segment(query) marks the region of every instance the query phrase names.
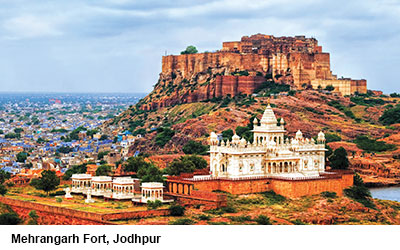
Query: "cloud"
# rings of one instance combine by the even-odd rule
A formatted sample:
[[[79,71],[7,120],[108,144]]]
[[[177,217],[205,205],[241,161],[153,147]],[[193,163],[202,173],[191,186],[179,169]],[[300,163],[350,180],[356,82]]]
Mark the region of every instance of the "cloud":
[[[25,90],[78,91],[150,91],[161,69],[161,57],[166,52],[176,54],[190,44],[197,46],[200,51],[214,51],[220,49],[223,41],[238,40],[243,36],[258,33],[271,34],[277,36],[303,35],[316,37],[326,52],[331,52],[331,66],[335,74],[356,78],[367,78],[370,89],[382,89],[387,92],[399,91],[397,84],[397,67],[400,54],[400,2],[393,0],[375,1],[371,0],[337,1],[305,0],[270,0],[266,1],[224,0],[75,0],[64,1],[44,0],[39,1],[20,0],[8,1],[0,0],[0,45],[4,50],[0,59],[0,76],[0,89],[9,90],[21,88]]]
[[[29,15],[25,16],[19,16],[8,20],[4,22],[3,27],[7,32],[7,37],[13,39],[34,38],[52,36],[58,36],[63,33],[55,28],[55,24],[41,18],[35,16]]]

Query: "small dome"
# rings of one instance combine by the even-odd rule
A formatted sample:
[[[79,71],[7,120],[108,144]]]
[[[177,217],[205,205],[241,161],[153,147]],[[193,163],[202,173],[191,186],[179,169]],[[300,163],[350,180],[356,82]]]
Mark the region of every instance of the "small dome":
[[[258,125],[258,119],[255,117],[253,121],[254,126],[255,125]]]
[[[303,138],[303,134],[299,129],[296,133],[296,139],[302,139]]]
[[[246,139],[242,138],[240,141],[240,145],[245,146],[247,143]]]
[[[212,139],[217,139],[218,137],[216,133],[215,132],[211,132],[210,137]]]
[[[233,137],[232,138],[232,143],[234,144],[238,144],[240,141],[240,137],[235,133]]]
[[[285,124],[285,122],[283,116],[280,120],[280,124],[281,126]]]
[[[317,141],[319,142],[323,142],[327,139],[325,139],[325,134],[321,131],[318,135]]]

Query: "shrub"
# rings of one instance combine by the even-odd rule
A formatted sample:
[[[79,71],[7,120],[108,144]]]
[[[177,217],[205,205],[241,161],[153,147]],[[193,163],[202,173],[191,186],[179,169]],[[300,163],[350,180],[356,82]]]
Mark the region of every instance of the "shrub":
[[[313,108],[309,107],[305,107],[306,110],[313,113],[321,115],[324,115],[324,113],[316,110]]]
[[[36,212],[35,210],[31,210],[28,215],[29,215],[30,219],[27,224],[30,225],[36,225],[38,224],[37,220],[39,217]]]
[[[264,215],[260,215],[254,220],[260,225],[271,225],[271,223],[269,217],[268,217]]]
[[[329,85],[325,87],[325,90],[329,91],[333,91],[335,88],[331,85]]]
[[[371,139],[367,136],[363,135],[359,136],[358,136],[354,142],[356,143],[358,148],[362,149],[368,152],[381,152],[385,151],[392,150],[396,149],[396,146],[391,144],[387,144],[386,142],[382,141],[376,141],[375,139]]]
[[[22,221],[22,219],[14,212],[5,212],[7,213],[0,214],[0,225],[16,225],[21,223]]]
[[[342,139],[339,135],[331,133],[327,133],[325,134],[326,142],[327,143],[332,142],[341,141]]]
[[[271,191],[273,190],[262,193],[265,198],[266,198],[268,206],[269,205],[271,205],[281,203],[285,201],[287,199],[284,196],[277,194],[273,191]]]
[[[198,142],[191,140],[184,145],[182,149],[185,154],[194,154],[203,155],[207,154],[208,148],[208,147]]]
[[[207,210],[206,212],[211,214],[220,215],[224,214],[225,213],[234,213],[238,211],[233,207],[231,206],[226,206],[228,207],[224,207],[215,209]]]
[[[162,202],[160,200],[156,200],[154,201],[148,200],[147,203],[147,207],[149,210],[153,209],[157,209],[157,208],[162,206]]]
[[[226,222],[211,222],[211,221],[207,223],[210,225],[228,225],[228,223]]]
[[[252,218],[249,216],[229,216],[228,218],[232,221],[244,223],[242,222],[251,221],[252,221]]]
[[[52,197],[57,196],[65,195],[66,194],[65,191],[61,190],[58,190],[58,191],[51,193],[48,195]]]
[[[185,208],[182,206],[175,204],[174,204],[169,207],[169,208],[171,216],[183,216],[185,212]]]
[[[158,132],[155,138],[155,142],[157,146],[163,147],[170,141],[173,136],[174,136],[175,132],[169,128],[158,128],[157,131]]]
[[[361,177],[357,174],[355,174],[353,178],[354,185],[350,188],[344,189],[344,194],[350,198],[362,204],[366,207],[372,208],[375,209],[375,205],[372,200],[371,198],[371,194],[368,188],[365,186],[363,181]]]
[[[383,115],[379,118],[379,120],[382,124],[387,126],[390,125],[398,123],[400,123],[400,106],[397,106],[397,107],[389,109],[384,111]]]
[[[260,87],[256,89],[255,89],[254,93],[258,93],[262,92],[265,96],[268,96],[272,94],[277,94],[282,92],[286,92],[290,91],[290,85],[284,84],[279,84],[272,81],[267,81],[263,83],[262,83]],[[277,75],[276,78],[278,78]]]
[[[386,103],[383,99],[375,98],[371,98],[365,99],[367,98],[359,96],[355,96],[350,98],[351,101],[359,105],[368,106],[384,105]]]
[[[337,196],[336,192],[335,192],[323,191],[325,192],[321,192],[321,196],[325,198],[336,198]]]
[[[203,214],[202,214],[198,216],[198,219],[201,220],[207,220],[207,221],[211,219],[211,216]]]

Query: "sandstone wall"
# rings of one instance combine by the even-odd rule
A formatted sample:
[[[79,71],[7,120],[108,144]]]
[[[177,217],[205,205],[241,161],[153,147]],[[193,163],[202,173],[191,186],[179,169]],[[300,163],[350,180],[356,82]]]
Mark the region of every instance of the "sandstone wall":
[[[103,225],[114,224],[108,221],[116,220],[120,220],[149,217],[160,216],[165,216],[170,214],[168,209],[149,210],[126,212],[122,212],[103,214],[82,211],[60,207],[41,204],[33,202],[17,200],[6,197],[0,197],[0,203],[8,205],[22,218],[25,220],[29,220],[29,211],[35,210],[38,216],[38,224],[43,225]]]
[[[228,192],[232,194],[242,194],[255,193],[264,192],[270,190],[269,185],[269,178],[261,178],[259,179],[247,179],[231,180],[227,179],[209,180],[194,182],[194,188],[197,189],[207,191],[213,191],[218,190]]]
[[[177,55],[162,56],[162,74],[168,74],[172,72],[180,72],[184,78],[189,79],[196,73],[207,71],[210,68],[226,68],[228,73],[236,71],[236,70],[241,71],[247,70],[248,71],[258,71],[262,72],[268,70],[268,61],[266,61],[264,55],[252,54],[243,54],[219,51],[221,52]]]
[[[291,198],[296,198],[308,195],[312,195],[319,194],[324,191],[335,192],[340,196],[343,195],[343,189],[347,188],[353,185],[353,174],[345,174],[340,177],[334,177],[325,179],[303,180],[299,181],[279,180],[271,180],[271,189],[278,194]]]
[[[228,192],[232,194],[244,194],[264,192],[270,190],[287,197],[294,198],[300,197],[306,195],[311,195],[318,194],[324,191],[336,192],[338,195],[342,195],[344,189],[353,185],[353,172],[344,172],[333,175],[328,175],[324,178],[320,179],[313,179],[291,180],[286,179],[262,178],[246,178],[234,180],[226,179],[208,179],[193,181],[194,185],[194,189],[211,192],[217,190]]]

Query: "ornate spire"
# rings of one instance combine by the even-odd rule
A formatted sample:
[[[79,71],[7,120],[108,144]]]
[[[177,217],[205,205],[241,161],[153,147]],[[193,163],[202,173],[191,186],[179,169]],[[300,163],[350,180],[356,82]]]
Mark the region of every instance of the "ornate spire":
[[[261,121],[261,126],[265,126],[272,125],[276,126],[277,122],[277,120],[272,108],[271,107],[269,103],[263,114]]]

